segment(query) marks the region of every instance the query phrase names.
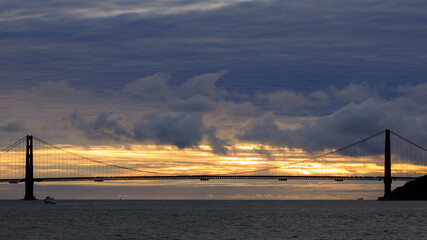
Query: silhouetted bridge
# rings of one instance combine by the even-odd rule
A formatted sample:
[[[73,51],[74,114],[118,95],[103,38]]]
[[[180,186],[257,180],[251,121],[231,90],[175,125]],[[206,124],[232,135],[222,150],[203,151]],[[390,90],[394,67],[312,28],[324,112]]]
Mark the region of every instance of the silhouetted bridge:
[[[63,149],[32,136],[27,136],[13,144],[0,153],[0,182],[18,183],[25,182],[25,195],[24,200],[34,200],[33,187],[35,182],[80,181],[93,181],[97,182],[125,180],[199,180],[203,181],[216,180],[277,180],[281,181],[294,180],[369,181],[384,181],[384,198],[389,199],[392,181],[408,181],[427,174],[427,150],[389,130],[385,130],[376,134],[344,147],[316,156],[303,160],[286,161],[282,166],[275,166],[257,170],[225,174],[185,175],[177,175],[163,174],[138,168],[117,165],[85,157]],[[35,174],[34,155],[41,159],[36,162],[40,165]],[[392,158],[395,166],[392,170]],[[33,150],[36,143],[38,150]],[[22,163],[25,158],[25,165]]]

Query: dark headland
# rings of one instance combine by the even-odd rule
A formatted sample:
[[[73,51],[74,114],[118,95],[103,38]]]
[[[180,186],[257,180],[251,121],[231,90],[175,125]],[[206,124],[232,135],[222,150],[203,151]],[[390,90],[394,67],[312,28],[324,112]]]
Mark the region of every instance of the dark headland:
[[[391,199],[389,200],[427,200],[427,175],[426,175],[413,180],[408,182],[404,185],[400,187],[398,187],[391,192]],[[379,200],[383,200],[380,196]]]

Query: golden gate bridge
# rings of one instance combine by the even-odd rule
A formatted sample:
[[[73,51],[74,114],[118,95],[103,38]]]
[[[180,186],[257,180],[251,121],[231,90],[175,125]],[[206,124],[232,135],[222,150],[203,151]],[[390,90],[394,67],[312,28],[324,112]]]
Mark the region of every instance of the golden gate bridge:
[[[72,181],[93,181],[98,182],[124,180],[197,180],[205,181],[214,180],[277,180],[281,181],[294,180],[367,181],[384,181],[384,199],[390,199],[392,181],[408,181],[427,174],[427,150],[413,142],[388,129],[346,146],[316,156],[301,160],[286,160],[279,166],[275,166],[248,171],[232,172],[217,174],[167,174],[142,168],[135,165],[128,166],[90,158],[64,149],[33,136],[26,136],[0,152],[0,182],[9,183],[25,182],[25,195],[24,200],[34,200],[34,182]]]

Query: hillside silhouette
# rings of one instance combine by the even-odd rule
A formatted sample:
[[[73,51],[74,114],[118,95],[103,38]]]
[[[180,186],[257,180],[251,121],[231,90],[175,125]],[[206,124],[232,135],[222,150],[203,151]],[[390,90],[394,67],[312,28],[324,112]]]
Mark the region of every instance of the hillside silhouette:
[[[400,187],[398,187],[391,192],[391,199],[394,200],[427,200],[427,175],[426,175],[413,180],[408,182],[404,185]]]

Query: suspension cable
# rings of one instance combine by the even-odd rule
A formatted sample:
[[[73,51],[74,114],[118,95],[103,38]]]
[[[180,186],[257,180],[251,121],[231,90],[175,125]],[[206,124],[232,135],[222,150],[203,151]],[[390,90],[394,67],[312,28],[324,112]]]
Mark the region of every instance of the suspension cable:
[[[16,147],[20,144],[25,141],[26,137],[23,137],[23,138],[14,143],[0,152],[0,156],[1,155],[11,150]]]
[[[329,152],[318,155],[302,160],[295,162],[291,164],[286,165],[286,167],[292,166],[298,164],[329,155],[339,152],[354,146],[362,143],[380,135],[384,133],[386,131],[384,130],[381,131],[369,137],[365,138],[361,140],[346,146],[330,151]],[[261,171],[265,171],[273,169],[282,168],[280,167],[270,167],[272,168],[267,168],[259,170],[248,171],[233,173],[231,174],[243,174],[248,173]]]
[[[86,157],[69,151],[63,149],[45,141],[36,137],[34,137],[35,140],[47,145],[51,147],[64,152],[80,158],[83,159],[101,164],[112,167],[117,168],[133,171],[138,172],[156,174],[169,175],[171,174],[165,174],[158,172],[152,171],[148,171],[140,170],[128,167],[121,166],[113,164],[106,163],[101,161]]]
[[[422,150],[427,151],[427,149],[426,149],[415,143],[409,140],[394,132],[390,130],[390,132],[394,134],[396,136],[413,145],[417,147]]]

